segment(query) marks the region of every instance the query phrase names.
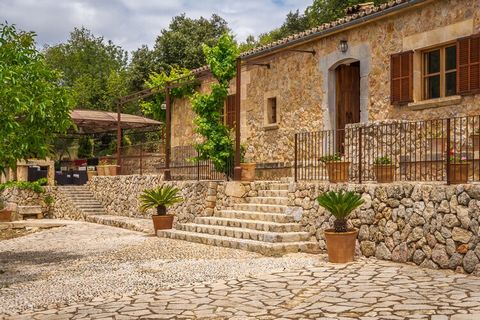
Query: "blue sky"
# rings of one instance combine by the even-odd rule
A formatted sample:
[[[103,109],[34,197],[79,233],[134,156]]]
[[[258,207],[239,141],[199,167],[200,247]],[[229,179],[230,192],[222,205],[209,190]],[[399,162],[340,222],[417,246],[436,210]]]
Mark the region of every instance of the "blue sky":
[[[143,44],[152,46],[161,29],[167,27],[172,17],[184,12],[190,17],[210,17],[213,12],[225,18],[239,40],[244,40],[248,35],[252,34],[256,36],[281,25],[287,13],[291,10],[299,9],[303,11],[313,0],[0,0],[0,21],[7,21],[15,24],[21,29],[35,31],[38,35],[37,41],[40,46],[47,44],[53,45],[65,41],[73,28],[83,26],[91,30],[96,35],[101,35],[130,51],[134,50]]]

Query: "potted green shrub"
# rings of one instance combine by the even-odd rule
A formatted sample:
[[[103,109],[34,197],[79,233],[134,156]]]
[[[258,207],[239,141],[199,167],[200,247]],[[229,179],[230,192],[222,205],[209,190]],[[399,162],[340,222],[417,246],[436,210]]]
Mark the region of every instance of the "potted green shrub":
[[[144,190],[140,198],[141,205],[140,210],[145,213],[148,209],[155,208],[157,213],[152,215],[152,219],[154,227],[155,233],[159,230],[168,229],[172,229],[174,215],[167,215],[167,207],[183,201],[182,197],[178,195],[179,189],[172,186],[165,185],[157,188]]]
[[[322,156],[319,160],[325,164],[328,173],[329,181],[332,183],[347,182],[349,178],[349,170],[350,162],[342,161],[342,157],[337,153],[331,155]]]
[[[469,164],[465,156],[460,156],[456,154],[453,149],[450,153],[449,177],[450,184],[464,184],[468,182],[468,176]]]
[[[348,215],[364,203],[364,201],[361,196],[353,192],[335,191],[332,191],[321,194],[317,199],[318,203],[332,214],[335,218],[333,229],[328,229],[324,231],[329,261],[333,263],[346,263],[354,260],[355,246],[358,230],[356,229],[348,229],[347,222]]]
[[[255,181],[256,163],[250,162],[246,162],[245,157],[246,152],[246,148],[243,144],[240,149],[241,151],[241,163],[240,165],[242,170],[241,171],[241,180],[244,181]]]
[[[10,210],[8,210],[6,203],[2,200],[0,198],[0,222],[10,222],[12,218],[12,211]]]
[[[394,166],[391,159],[387,156],[381,156],[383,157],[378,157],[375,159],[373,168],[375,173],[376,178],[378,183],[389,183],[393,182],[394,178],[395,167]]]

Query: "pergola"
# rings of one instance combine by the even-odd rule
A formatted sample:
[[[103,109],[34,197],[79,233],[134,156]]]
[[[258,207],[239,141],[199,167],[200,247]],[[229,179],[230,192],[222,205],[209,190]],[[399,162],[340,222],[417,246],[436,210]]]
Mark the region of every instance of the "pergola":
[[[81,133],[94,134],[112,132],[116,131],[119,125],[121,129],[145,129],[151,127],[161,126],[163,123],[155,120],[135,115],[121,113],[119,118],[117,113],[104,111],[92,110],[85,110],[78,109],[71,111],[71,118]]]

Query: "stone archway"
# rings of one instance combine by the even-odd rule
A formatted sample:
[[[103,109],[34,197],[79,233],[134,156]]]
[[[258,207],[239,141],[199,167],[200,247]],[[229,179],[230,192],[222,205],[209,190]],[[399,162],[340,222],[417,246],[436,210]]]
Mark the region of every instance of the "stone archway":
[[[360,118],[360,122],[368,122],[369,88],[368,77],[370,73],[371,63],[371,56],[370,47],[367,43],[349,48],[346,53],[337,51],[320,58],[319,66],[321,71],[324,76],[323,87],[324,96],[322,100],[322,108],[324,116],[324,130],[337,129],[337,120],[336,116],[337,112],[337,108],[336,104],[337,100],[337,68],[342,65],[346,65],[354,63],[359,63],[360,90],[359,95]]]

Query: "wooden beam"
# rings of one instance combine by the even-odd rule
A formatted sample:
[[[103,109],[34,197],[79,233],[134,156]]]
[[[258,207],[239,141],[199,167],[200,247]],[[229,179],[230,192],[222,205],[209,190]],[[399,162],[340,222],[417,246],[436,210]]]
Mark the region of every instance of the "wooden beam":
[[[166,95],[165,94],[166,106],[166,134],[165,157],[165,161],[164,180],[168,181],[171,180],[170,164],[171,148],[171,100],[170,93],[169,84],[167,84]]]
[[[241,180],[241,172],[242,170],[240,164],[241,160],[241,156],[240,131],[240,125],[241,103],[241,59],[237,57],[236,76],[236,88],[235,119],[235,144],[234,167],[234,180],[239,181]]]

